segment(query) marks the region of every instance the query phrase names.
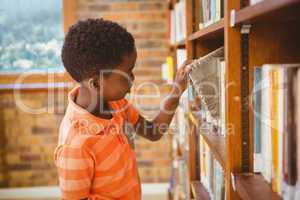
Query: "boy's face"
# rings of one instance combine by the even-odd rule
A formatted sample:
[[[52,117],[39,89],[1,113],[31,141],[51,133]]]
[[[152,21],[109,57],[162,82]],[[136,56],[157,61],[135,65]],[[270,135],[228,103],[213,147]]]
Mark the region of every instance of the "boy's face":
[[[121,99],[128,93],[129,93],[134,80],[134,76],[132,71],[135,65],[137,57],[137,53],[135,49],[134,52],[129,55],[124,56],[122,63],[114,69],[113,69],[109,75],[104,77],[103,81],[102,94],[104,100],[108,101],[112,101]]]

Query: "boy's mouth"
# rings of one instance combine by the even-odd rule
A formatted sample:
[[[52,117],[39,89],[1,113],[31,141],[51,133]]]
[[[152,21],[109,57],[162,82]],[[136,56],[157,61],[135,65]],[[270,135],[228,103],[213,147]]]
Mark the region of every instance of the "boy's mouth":
[[[130,86],[127,92],[128,93],[132,92],[131,91],[132,86]]]

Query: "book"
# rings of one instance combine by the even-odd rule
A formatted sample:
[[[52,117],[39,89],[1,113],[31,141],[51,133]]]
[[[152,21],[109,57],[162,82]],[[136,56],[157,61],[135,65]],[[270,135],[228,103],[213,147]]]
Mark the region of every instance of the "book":
[[[185,146],[187,149],[188,147],[188,121],[187,117],[188,111],[188,90],[185,90],[181,96],[179,101],[179,105],[177,109],[177,120],[179,133],[178,133],[180,145]]]
[[[274,69],[270,70],[270,85],[271,87],[269,93],[270,91],[270,104],[271,110],[270,108],[271,126],[271,137],[272,158],[272,185],[272,189],[274,192],[278,192],[278,176],[279,170],[278,172],[279,161],[278,157],[279,153],[278,151],[279,143],[278,139],[279,139],[279,112],[279,107],[283,105],[279,105],[279,84],[280,68],[276,69]]]
[[[168,83],[172,83],[174,80],[174,62],[172,57],[170,56],[169,55],[166,59],[166,62],[162,64],[162,69],[161,67],[162,71],[161,73],[162,77],[162,80],[164,80],[168,82]]]
[[[271,183],[272,173],[272,161],[271,130],[271,124],[270,120],[271,116],[271,110],[269,105],[270,103],[270,78],[269,73],[271,66],[265,64],[262,68],[262,76],[263,78],[261,84],[262,84],[261,89],[261,94],[262,92],[261,99],[261,124],[262,146],[262,153],[263,165],[262,174],[266,181],[270,183]]]
[[[260,120],[261,114],[261,83],[260,85],[262,78],[262,68],[260,67],[255,67],[254,70],[254,76],[253,74],[254,80],[254,86],[252,95],[253,97],[253,106],[254,126],[254,172],[261,172],[263,167],[262,162],[262,157],[261,152],[262,154],[261,133],[261,124]]]
[[[186,13],[185,8],[186,10],[185,3],[186,5],[185,0],[182,0],[175,4],[174,11],[175,18],[174,16],[175,28],[175,41],[178,42],[179,42],[185,39],[186,37]]]
[[[225,61],[222,59],[220,59],[220,64],[219,62],[220,70],[220,78],[219,76],[220,82],[219,80],[220,87],[219,85],[220,91],[220,99],[219,103],[220,111],[220,120],[219,118],[220,124],[220,135],[225,136],[226,134],[227,129],[226,124],[226,90],[227,86],[226,81],[226,68]]]
[[[267,181],[271,184],[272,190],[277,193],[285,199],[294,199],[296,195],[300,195],[298,191],[299,187],[298,181],[299,155],[298,143],[299,139],[298,133],[299,127],[297,122],[299,113],[298,110],[299,103],[298,94],[300,80],[298,76],[300,69],[300,64],[265,64],[260,69],[258,67],[254,69],[254,90],[253,94],[254,116],[254,155],[258,153],[261,149],[262,166],[259,170]],[[254,166],[256,166],[258,161],[254,160]],[[260,101],[261,106],[258,105]],[[262,91],[259,93],[256,91]]]
[[[295,115],[295,99],[292,97],[294,96],[295,74],[297,74],[298,67],[300,67],[299,63],[292,65],[285,65],[284,72],[284,82],[285,86],[284,91],[285,89],[284,102],[285,100],[284,118],[285,122],[284,123],[284,142],[283,146],[284,150],[283,161],[283,170],[284,180],[288,185],[293,186],[296,184],[297,176],[297,154],[296,150],[297,150],[296,144],[297,136],[296,132]]]
[[[175,197],[180,199],[189,200],[190,198],[190,189],[189,166],[189,146],[188,121],[187,114],[188,92],[186,89],[180,98],[180,102],[171,123],[175,126],[173,130],[172,147],[174,161],[173,159],[172,174],[173,178],[170,179],[171,185],[169,189],[170,193]]]
[[[217,22],[218,21],[222,18],[224,17],[224,0],[201,0],[199,3],[199,29],[202,29],[208,26],[213,23]]]
[[[210,199],[219,200],[224,200],[225,198],[225,192],[224,175],[224,171],[221,166],[219,162],[215,159],[208,146],[202,136],[200,135],[199,141],[200,147],[200,160],[201,170],[200,174],[201,174],[200,180],[202,184],[208,193],[209,193]]]
[[[199,27],[200,29],[204,27],[204,6],[203,8],[204,4],[203,6],[203,0],[199,0]]]
[[[181,67],[184,62],[187,58],[187,53],[186,49],[178,49],[176,50],[177,60],[177,69]]]
[[[295,94],[294,97],[294,101],[297,103],[295,104],[296,110],[296,119],[295,123],[297,124],[296,130],[297,138],[297,183],[295,195],[295,199],[300,199],[300,156],[300,125],[299,127],[300,121],[300,81],[296,81],[296,83],[294,83],[294,90]],[[297,71],[296,80],[300,80],[300,70]]]
[[[170,42],[171,44],[175,44],[177,40],[176,39],[176,14],[174,9],[170,11]]]
[[[225,110],[225,91],[226,87],[225,82],[225,71],[224,52],[224,48],[220,48],[196,60],[191,64],[191,70],[189,74],[190,79],[195,89],[195,93],[201,100],[202,107],[204,110],[205,115],[205,119],[200,119],[207,123],[211,124],[212,127],[216,127],[217,131],[213,131],[219,133],[223,132],[222,129],[222,121],[225,129],[225,112],[222,113],[222,109]]]
[[[283,68],[282,68],[277,71],[279,71],[278,78],[278,82],[279,84],[277,90],[278,88],[278,114],[277,112],[278,118],[278,153],[278,171],[276,175],[277,175],[277,193],[281,196],[282,196],[283,186],[283,172],[282,174],[283,168],[283,164],[282,166],[283,160],[283,135],[284,131],[283,127],[284,123],[284,115],[281,114],[284,113],[284,94],[285,96],[284,89],[284,78],[283,74],[284,74]]]
[[[189,200],[190,189],[189,176],[188,166],[186,161],[184,160],[179,160],[179,167],[178,165],[179,173],[179,183],[181,191],[181,198],[185,200]]]

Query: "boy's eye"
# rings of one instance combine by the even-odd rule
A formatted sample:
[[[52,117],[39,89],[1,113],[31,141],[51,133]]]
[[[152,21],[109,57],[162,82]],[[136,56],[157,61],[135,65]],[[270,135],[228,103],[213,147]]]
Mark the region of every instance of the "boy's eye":
[[[132,72],[130,75],[131,79],[134,79],[134,74]]]

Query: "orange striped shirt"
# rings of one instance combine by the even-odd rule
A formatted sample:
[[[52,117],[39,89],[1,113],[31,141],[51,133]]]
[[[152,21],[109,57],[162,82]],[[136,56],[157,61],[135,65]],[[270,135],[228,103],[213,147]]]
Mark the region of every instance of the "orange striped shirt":
[[[124,133],[124,124],[129,123],[133,125],[137,122],[139,115],[135,108],[125,99],[109,102],[111,108],[119,112],[113,113],[112,119],[105,119],[99,118],[91,114],[86,110],[75,104],[74,100],[78,92],[79,86],[70,92],[68,98],[69,104],[67,110],[60,127],[58,145],[54,153],[54,157],[55,163],[58,169],[59,179],[59,183],[63,199],[81,199],[86,198],[94,200],[110,200],[114,199],[127,200],[141,200],[141,186],[137,166],[135,154],[130,146]]]

